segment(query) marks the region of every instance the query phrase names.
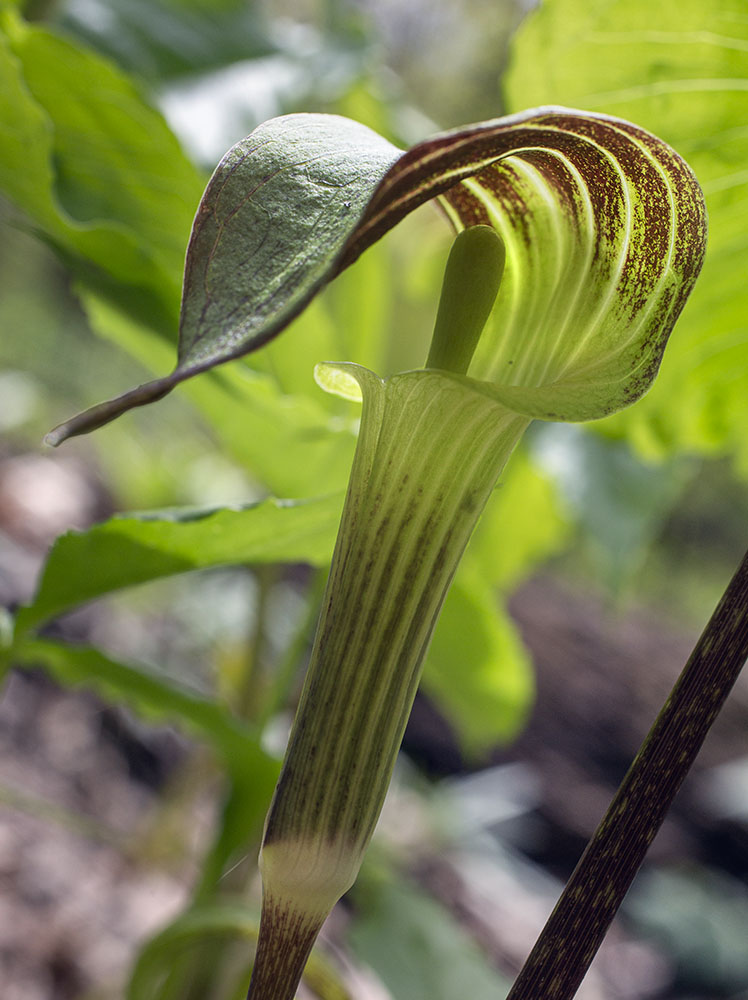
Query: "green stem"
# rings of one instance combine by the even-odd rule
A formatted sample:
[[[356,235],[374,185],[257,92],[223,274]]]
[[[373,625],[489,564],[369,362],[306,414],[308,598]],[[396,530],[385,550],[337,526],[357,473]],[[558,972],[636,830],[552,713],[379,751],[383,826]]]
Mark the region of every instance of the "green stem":
[[[506,1000],[572,1000],[650,845],[716,717],[748,657],[748,552],[725,592],[663,708],[570,879]]]

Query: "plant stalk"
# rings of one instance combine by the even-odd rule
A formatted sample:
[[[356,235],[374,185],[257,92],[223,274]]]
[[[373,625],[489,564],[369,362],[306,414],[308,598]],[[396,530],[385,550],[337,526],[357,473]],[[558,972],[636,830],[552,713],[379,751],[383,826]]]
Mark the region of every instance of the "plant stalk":
[[[746,553],[659,715],[561,895],[556,906],[507,996],[507,1000],[570,1000],[575,995],[645,855],[710,728],[748,658],[748,557]]]

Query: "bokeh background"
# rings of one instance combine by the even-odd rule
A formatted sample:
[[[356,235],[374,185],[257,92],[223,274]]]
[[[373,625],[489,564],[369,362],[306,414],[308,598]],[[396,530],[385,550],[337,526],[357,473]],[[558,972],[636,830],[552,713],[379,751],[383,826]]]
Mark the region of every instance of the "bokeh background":
[[[536,427],[508,474],[477,540],[471,571],[483,572],[484,589],[461,588],[435,641],[428,683],[417,699],[392,791],[359,884],[331,917],[304,996],[446,1000],[503,996],[745,549],[748,532],[748,348],[746,305],[748,13],[743,1],[648,5],[631,0],[596,7],[567,0],[548,0],[538,12],[519,2],[350,0],[266,3],[230,0],[42,0],[0,4],[0,14],[63,37],[134,82],[137,100],[158,109],[185,152],[184,189],[197,191],[225,150],[265,118],[293,111],[331,111],[360,120],[403,146],[445,128],[552,101],[620,114],[658,131],[692,162],[709,198],[712,245],[702,284],[673,335],[658,385],[633,411],[591,427]],[[246,503],[266,496],[309,497],[342,488],[354,441],[355,413],[315,389],[311,367],[334,349],[383,373],[423,363],[450,236],[438,212],[425,205],[376,246],[273,346],[238,364],[245,374],[212,378],[54,453],[39,444],[46,430],[75,411],[169,368],[177,332],[152,329],[95,297],[95,285],[8,181],[0,208],[0,593],[6,633],[15,610],[31,601],[49,547],[57,536],[127,511]],[[225,826],[226,771],[205,739],[72,670],[23,658],[6,675],[0,702],[0,968],[3,1000],[91,1000],[121,996],[140,954],[133,998],[239,998],[256,917],[255,845],[246,845],[222,871],[205,874]],[[579,995],[585,998],[677,1000],[748,998],[748,683],[732,695]],[[140,664],[244,719],[264,723],[263,744],[270,755],[282,753],[324,580],[324,567],[299,564],[217,568],[168,578],[86,605],[46,627],[45,635],[71,647],[85,642],[122,663]],[[104,192],[96,203],[69,165],[76,154],[59,145],[51,156],[56,198],[72,218],[120,217]],[[199,916],[142,950],[191,903]],[[199,951],[207,983],[189,963]]]

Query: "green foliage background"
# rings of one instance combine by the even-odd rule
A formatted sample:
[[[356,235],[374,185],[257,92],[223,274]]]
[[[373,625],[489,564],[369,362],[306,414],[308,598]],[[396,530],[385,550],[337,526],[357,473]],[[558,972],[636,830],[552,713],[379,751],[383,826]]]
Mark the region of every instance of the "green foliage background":
[[[22,3],[0,2],[0,172],[6,247],[0,366],[23,373],[39,398],[28,418],[11,413],[13,395],[0,402],[0,415],[15,449],[72,411],[173,365],[184,252],[194,211],[207,178],[210,135],[186,131],[183,121],[211,100],[229,145],[266,115],[292,110],[334,110],[359,119],[403,146],[454,120],[430,121],[428,68],[410,66],[419,108],[381,67],[381,40],[357,10],[345,4],[311,5],[304,28],[255,3],[95,2],[106,18],[89,21],[74,3],[53,5],[44,21],[25,20]],[[460,99],[444,103],[446,117],[471,106],[482,116],[549,103],[620,114],[664,137],[692,164],[704,188],[710,215],[710,247],[702,278],[673,335],[656,387],[636,406],[589,429],[543,429],[511,464],[465,556],[431,648],[423,683],[473,759],[519,730],[532,701],[532,665],[503,604],[520,581],[562,549],[570,572],[591,571],[614,592],[630,582],[685,488],[709,498],[703,456],[727,458],[737,478],[748,476],[748,282],[748,19],[742,0],[674,2],[547,0],[516,33],[502,87],[497,74],[505,50],[481,52]],[[257,836],[277,766],[260,747],[261,723],[296,687],[313,607],[262,679],[259,707],[242,708],[242,681],[216,663],[181,679],[142,658],[38,638],[37,629],[53,617],[93,598],[193,569],[291,564],[324,567],[330,555],[356,433],[357,407],[319,392],[310,375],[317,360],[354,360],[383,373],[423,363],[449,233],[438,215],[421,209],[333,284],[281,338],[248,359],[185,385],[179,396],[100,432],[78,452],[95,458],[121,510],[168,507],[145,515],[132,513],[60,538],[51,549],[35,598],[18,614],[11,663],[42,664],[65,683],[90,686],[152,718],[171,718],[216,748],[226,778],[226,808],[195,904],[215,895],[216,879]],[[240,64],[250,83],[264,80],[264,100],[237,102],[224,71]],[[502,46],[517,12],[499,7],[486,44]],[[208,455],[210,482],[226,483],[227,497],[188,484]],[[431,962],[442,950],[440,917],[427,921],[435,937],[418,945]],[[392,910],[429,906],[414,896],[404,904],[384,889],[371,897]],[[384,947],[364,920],[355,939],[373,955]],[[727,538],[739,536],[746,515],[739,507],[725,516]],[[705,611],[715,592],[707,584],[692,605]],[[61,289],[51,297],[43,286],[52,279]],[[480,16],[466,3],[458,17]],[[61,269],[34,242],[52,249]]]

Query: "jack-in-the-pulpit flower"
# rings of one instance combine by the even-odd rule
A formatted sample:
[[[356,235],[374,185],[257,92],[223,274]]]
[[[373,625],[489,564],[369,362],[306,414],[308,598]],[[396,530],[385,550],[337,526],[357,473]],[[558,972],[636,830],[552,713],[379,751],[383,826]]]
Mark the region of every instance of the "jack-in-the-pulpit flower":
[[[381,808],[435,622],[466,542],[512,449],[532,419],[577,421],[599,418],[637,400],[654,380],[670,332],[701,268],[707,225],[701,191],[689,169],[669,146],[627,121],[560,108],[546,108],[437,135],[404,153],[366,128],[336,116],[294,115],[267,122],[228,152],[209,183],[196,217],[186,263],[179,359],[174,373],[89,411],[52,432],[51,443],[101,424],[128,408],[157,398],[190,376],[258,348],[282,330],[326,283],[413,208],[435,197],[458,234],[448,266],[432,346],[424,368],[383,378],[353,364],[322,364],[316,372],[321,386],[363,400],[361,429],[340,529],[305,686],[267,822],[261,856],[264,891],[259,947],[249,996],[254,1000],[292,1000],[315,936],[330,909],[354,881]]]

